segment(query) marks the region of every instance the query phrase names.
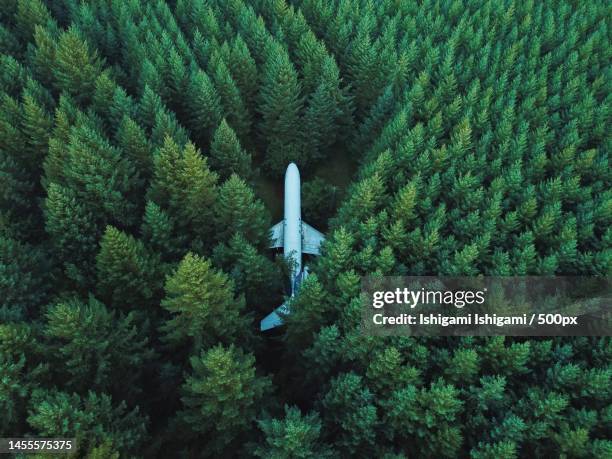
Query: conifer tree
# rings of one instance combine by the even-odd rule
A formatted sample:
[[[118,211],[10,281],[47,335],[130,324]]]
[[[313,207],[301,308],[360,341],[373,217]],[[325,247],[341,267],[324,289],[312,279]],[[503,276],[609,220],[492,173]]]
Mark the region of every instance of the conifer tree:
[[[47,153],[48,143],[52,123],[50,117],[44,108],[40,106],[36,100],[31,95],[26,93],[23,101],[22,130],[24,133],[26,142],[25,149],[27,152],[24,159],[28,164],[33,176],[38,177],[43,160]]]
[[[252,172],[251,156],[242,147],[234,131],[230,126],[224,118],[215,132],[210,149],[210,153],[211,167],[219,173],[221,179],[228,179],[232,174],[236,174],[243,179],[248,180]]]
[[[63,177],[67,186],[73,190],[77,198],[92,212],[99,212],[107,218],[125,224],[132,224],[137,203],[132,200],[133,189],[139,184],[139,178],[133,164],[123,156],[121,152],[90,127],[84,124],[71,130],[69,142],[63,167]]]
[[[249,322],[246,317],[240,315],[244,307],[244,299],[235,297],[233,284],[226,274],[215,269],[209,260],[188,252],[174,273],[168,277],[165,286],[165,297],[160,304],[173,315],[161,328],[170,343],[181,344],[190,343],[196,352],[219,341],[229,343],[245,333]]]
[[[162,208],[167,210],[181,228],[187,228],[191,233],[200,237],[204,241],[213,234],[213,228],[211,224],[213,213],[213,207],[217,199],[217,191],[216,187],[217,175],[209,170],[206,158],[202,156],[192,143],[188,143],[182,150],[171,138],[167,137],[162,148],[155,155],[153,177],[149,194],[150,198]]]
[[[98,278],[97,287],[101,297],[108,298],[113,306],[128,310],[152,308],[158,301],[163,287],[163,272],[158,257],[150,254],[141,242],[111,226],[107,226],[105,232],[100,241],[100,251],[96,258],[96,263]]]
[[[445,385],[440,381],[431,385],[430,389],[423,388],[419,389],[412,385],[396,389],[383,407],[388,410],[386,415],[388,424],[399,438],[408,438],[408,435],[420,435],[424,438],[424,442],[418,446],[418,450],[425,453],[450,457],[456,454],[461,444],[462,439],[460,429],[456,424],[455,419],[462,407],[462,402],[457,397],[457,390],[451,385]]]
[[[59,31],[56,24],[53,28],[51,24],[46,24],[46,26],[36,25],[34,29],[34,36],[35,48],[31,58],[31,65],[34,73],[43,84],[48,87],[55,85],[54,70],[57,42],[57,38]]]
[[[263,72],[259,106],[262,117],[260,125],[262,138],[267,145],[264,163],[270,172],[278,175],[283,172],[289,162],[295,161],[300,165],[306,165],[309,159],[303,156],[301,142],[295,138],[295,133],[299,131],[300,113],[303,104],[300,92],[301,90],[297,75],[287,53],[280,44],[271,41],[266,50],[266,61]]]
[[[282,275],[278,266],[253,245],[246,240],[242,234],[236,233],[227,244],[218,244],[213,251],[213,259],[214,263],[228,273],[234,282],[237,292],[244,293],[247,307],[256,308],[262,312],[267,311],[268,305],[280,303],[282,300],[279,295],[282,290]]]
[[[28,387],[24,384],[23,375],[23,369],[25,365],[25,356],[22,354],[18,360],[11,359],[7,356],[0,354],[0,376],[3,382],[3,386],[0,392],[0,407],[4,414],[0,422],[0,433],[8,435],[12,431],[23,428],[21,424],[24,416],[26,401],[28,394]]]
[[[89,101],[94,90],[96,79],[100,74],[102,65],[95,50],[91,50],[87,42],[82,39],[79,32],[76,28],[70,28],[59,37],[57,48],[54,58],[53,69],[54,82],[58,90],[65,91],[72,96],[79,102],[85,103]]]
[[[159,95],[149,86],[146,84],[139,102],[137,111],[138,115],[138,120],[142,126],[145,126],[149,132],[153,129],[155,122],[156,114],[165,110],[164,105]]]
[[[210,70],[214,83],[216,89],[219,95],[223,109],[224,116],[235,131],[238,137],[244,142],[248,141],[251,121],[250,117],[244,102],[242,96],[225,63],[221,58],[217,58],[210,61],[209,66],[213,66]]]
[[[304,117],[304,127],[306,151],[309,159],[319,159],[327,157],[329,148],[336,142],[340,120],[343,114],[341,104],[345,102],[339,88],[339,71],[332,57],[327,57],[323,62],[321,68],[320,82],[309,99],[307,108]]]
[[[234,173],[230,178],[223,183],[219,189],[218,198],[215,204],[217,235],[221,241],[230,239],[233,234],[239,233],[248,241],[256,246],[263,247],[268,246],[269,216],[262,202],[256,198],[252,189],[240,178]]]
[[[104,442],[109,442],[117,449],[125,451],[137,451],[147,438],[146,427],[147,418],[140,414],[138,408],[129,410],[124,402],[114,403],[110,396],[89,391],[85,396],[58,391],[39,389],[33,393],[30,403],[28,422],[37,435],[44,437],[76,437],[78,445],[85,451],[91,446]]]
[[[86,208],[79,202],[75,193],[68,188],[52,183],[48,187],[45,203],[45,228],[50,237],[59,259],[63,262],[65,271],[69,278],[76,280],[84,285],[89,285],[93,269],[94,260],[97,249],[98,240],[102,233],[103,227],[99,217]]]
[[[248,47],[239,32],[233,41],[231,45],[228,65],[233,78],[239,89],[249,113],[253,114],[255,107],[255,99],[258,88],[258,71],[254,60],[252,57]]]
[[[35,26],[39,25],[44,27],[52,19],[50,14],[44,3],[39,0],[28,1],[20,0],[16,2],[17,6],[15,14],[15,28],[20,38],[25,41],[31,41],[34,35]]]
[[[66,389],[82,393],[87,389],[93,389],[104,392],[110,392],[123,399],[129,399],[139,392],[138,386],[142,370],[137,370],[149,361],[153,353],[148,347],[147,339],[135,322],[134,313],[130,313],[126,316],[111,312],[101,303],[91,296],[87,303],[74,299],[68,299],[55,304],[47,311],[44,333],[48,341],[47,348],[50,361],[57,360],[63,362],[61,369],[64,373]],[[123,375],[120,380],[115,379],[117,374]]]
[[[8,237],[0,235],[0,287],[0,318],[5,321],[34,316],[45,302],[51,289],[50,280],[52,261],[40,247],[30,245]]]
[[[328,316],[331,308],[316,274],[312,274],[306,278],[300,287],[299,295],[291,301],[291,307],[292,313],[286,318],[287,328],[286,332],[288,345],[294,349],[301,349],[309,347],[312,341],[314,335],[322,325],[326,325],[326,316]]]
[[[205,72],[199,70],[191,73],[187,91],[189,95],[189,127],[194,133],[199,144],[203,146],[208,144],[214,131],[221,121],[223,114],[221,100],[210,78]]]
[[[317,412],[303,415],[298,408],[285,406],[285,417],[280,419],[266,419],[258,420],[258,424],[265,436],[265,443],[257,447],[254,452],[257,457],[266,458],[287,458],[291,457],[300,458],[313,457],[324,458],[333,457],[333,453],[328,446],[320,441],[322,425]]]
[[[182,255],[187,245],[186,236],[177,234],[175,222],[168,214],[152,201],[148,201],[146,205],[141,230],[143,240],[152,248],[154,252],[160,255],[162,259],[173,259]]]
[[[324,229],[335,212],[340,200],[340,189],[319,177],[315,177],[314,179],[303,183],[302,188],[302,210],[304,215],[304,219],[314,226],[320,229]]]
[[[206,447],[199,452],[206,457],[214,457],[228,449],[231,444],[239,445],[238,439],[254,422],[264,398],[270,392],[271,384],[268,378],[257,376],[254,365],[255,361],[253,356],[232,345],[228,347],[218,345],[191,358],[192,374],[188,376],[183,387],[184,395],[182,399],[185,408],[179,415],[181,420],[195,432],[206,435]]]
[[[344,373],[335,378],[331,382],[329,390],[323,399],[322,404],[326,414],[326,419],[331,422],[337,436],[336,445],[347,454],[365,453],[372,450],[374,443],[376,423],[378,422],[376,408],[373,402],[373,396],[369,389],[363,385],[362,379],[354,373]]]
[[[152,147],[143,130],[131,117],[125,115],[118,126],[116,135],[117,141],[119,146],[130,160],[134,163],[142,177],[147,177],[152,173],[153,164]]]

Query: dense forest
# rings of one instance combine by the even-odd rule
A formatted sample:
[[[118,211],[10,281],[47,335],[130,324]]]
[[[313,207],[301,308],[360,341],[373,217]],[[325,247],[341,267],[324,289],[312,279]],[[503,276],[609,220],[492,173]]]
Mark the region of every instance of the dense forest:
[[[160,457],[362,458],[467,457],[473,458],[558,457],[612,458],[612,344],[610,338],[368,337],[360,329],[360,275],[610,275],[612,271],[612,193],[609,154],[612,149],[612,4],[604,0],[300,0],[0,0],[0,437],[77,437],[79,458]],[[290,161],[296,161],[303,175],[303,217],[327,233],[320,258],[309,260],[311,273],[294,299],[284,327],[274,333],[260,333],[258,322],[286,297],[287,263],[270,249],[271,209],[259,190],[261,182],[279,183]],[[341,160],[353,166],[347,188],[321,172]]]

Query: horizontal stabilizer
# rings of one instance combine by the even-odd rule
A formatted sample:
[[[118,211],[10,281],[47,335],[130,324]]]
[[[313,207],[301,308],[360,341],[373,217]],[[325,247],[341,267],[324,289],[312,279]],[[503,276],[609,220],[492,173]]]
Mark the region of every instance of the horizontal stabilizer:
[[[325,240],[325,236],[320,232],[311,226],[304,222],[302,222],[302,252],[313,255],[320,255],[320,247],[321,243]]]
[[[270,248],[278,248],[283,247],[284,231],[284,220],[281,220],[280,222],[271,227],[270,231],[271,233],[271,243]]]
[[[285,315],[289,314],[289,310],[286,304],[282,304],[282,305],[276,308],[273,312],[269,314],[261,321],[260,326],[261,331],[265,331],[279,326],[283,324],[283,321],[281,315]]]

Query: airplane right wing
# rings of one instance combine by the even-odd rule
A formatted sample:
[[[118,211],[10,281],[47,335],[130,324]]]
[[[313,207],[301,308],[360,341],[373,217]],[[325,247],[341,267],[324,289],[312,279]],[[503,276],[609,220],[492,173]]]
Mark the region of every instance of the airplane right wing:
[[[270,228],[272,244],[270,246],[270,248],[278,248],[283,247],[284,229],[284,220],[281,221]]]
[[[320,255],[320,247],[321,243],[325,240],[325,236],[321,232],[304,222],[302,222],[302,251],[309,254],[316,255]]]

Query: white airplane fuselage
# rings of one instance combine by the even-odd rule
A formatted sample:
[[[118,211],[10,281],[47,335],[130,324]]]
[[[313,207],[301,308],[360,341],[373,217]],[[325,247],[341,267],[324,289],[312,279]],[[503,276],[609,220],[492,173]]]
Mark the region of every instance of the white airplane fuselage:
[[[291,297],[295,296],[301,283],[308,274],[307,268],[303,267],[302,258],[303,253],[314,255],[319,255],[320,245],[324,239],[324,235],[301,220],[300,174],[297,165],[292,162],[286,169],[284,185],[284,219],[271,228],[272,240],[272,248],[283,248],[283,255],[290,265],[291,269],[290,277],[291,287],[290,291]],[[260,327],[262,331],[276,327],[283,324],[282,316],[290,313],[289,307],[284,302],[261,321]]]
[[[300,178],[299,170],[295,164],[291,163],[287,168],[285,175],[284,192],[283,254],[291,266],[291,295],[295,295],[295,281],[302,269],[302,238],[301,205]]]

